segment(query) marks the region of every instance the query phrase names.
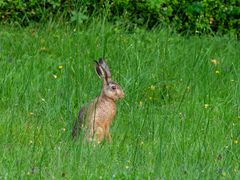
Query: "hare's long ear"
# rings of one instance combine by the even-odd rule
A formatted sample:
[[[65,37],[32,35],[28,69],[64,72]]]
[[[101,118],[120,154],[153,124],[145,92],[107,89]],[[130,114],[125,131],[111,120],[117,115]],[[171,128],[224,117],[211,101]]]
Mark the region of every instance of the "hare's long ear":
[[[106,71],[103,69],[103,67],[98,63],[100,62],[95,61],[96,64],[95,67],[96,72],[101,79],[108,84],[108,80]]]
[[[96,65],[95,63],[95,69],[98,76],[102,79],[104,79],[105,75],[104,76],[104,72],[102,68],[98,62],[96,61],[95,60]]]
[[[107,79],[111,79],[111,74],[108,66],[104,60],[103,58],[100,58],[98,63],[99,63],[104,70],[105,70],[107,77]]]

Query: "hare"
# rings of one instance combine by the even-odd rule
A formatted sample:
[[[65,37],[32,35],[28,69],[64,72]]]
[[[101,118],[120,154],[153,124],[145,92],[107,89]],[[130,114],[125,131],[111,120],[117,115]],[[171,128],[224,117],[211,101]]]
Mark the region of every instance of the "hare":
[[[75,138],[78,134],[80,129],[85,129],[85,136],[89,142],[93,140],[100,143],[106,138],[111,144],[111,136],[109,131],[111,123],[115,116],[116,112],[116,100],[124,98],[125,95],[120,85],[112,80],[111,79],[111,74],[109,68],[104,59],[100,58],[96,63],[95,69],[97,74],[101,79],[103,83],[101,94],[99,97],[95,98],[92,102],[85,106],[81,108],[79,113],[78,118],[75,123],[72,132],[72,137]]]

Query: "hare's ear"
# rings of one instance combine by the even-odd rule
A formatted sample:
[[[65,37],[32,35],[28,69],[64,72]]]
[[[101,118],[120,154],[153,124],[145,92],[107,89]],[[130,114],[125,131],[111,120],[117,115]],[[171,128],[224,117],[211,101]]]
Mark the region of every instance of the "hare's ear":
[[[96,65],[95,63],[95,69],[97,74],[101,79],[105,79],[105,73],[103,69],[97,61],[95,61]]]
[[[106,72],[106,76],[108,76],[105,78],[110,79],[111,78],[111,74],[108,66],[102,57],[101,59],[100,57],[98,64],[101,65],[101,66],[104,70]]]

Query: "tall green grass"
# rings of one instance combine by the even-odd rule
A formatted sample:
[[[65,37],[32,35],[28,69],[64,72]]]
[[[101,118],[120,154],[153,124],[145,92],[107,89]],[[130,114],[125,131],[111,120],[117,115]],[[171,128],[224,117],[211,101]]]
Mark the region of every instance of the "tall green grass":
[[[126,32],[117,26],[95,21],[87,26],[79,28],[52,23],[40,26],[31,26],[27,28],[19,28],[8,26],[0,26],[0,118],[0,178],[39,178],[50,179],[64,177],[68,179],[160,179],[216,179],[220,178],[233,179],[240,179],[240,116],[239,112],[240,94],[239,82],[240,74],[240,43],[232,36],[217,37],[199,36],[185,37],[162,30],[146,31],[139,28],[133,32]],[[118,113],[111,127],[111,132],[113,139],[113,144],[104,143],[96,146],[92,144],[84,143],[81,138],[74,142],[70,136],[73,123],[81,106],[100,94],[101,88],[101,82],[94,72],[93,60],[104,56],[107,60],[114,79],[121,84],[126,96],[124,100],[118,102]]]

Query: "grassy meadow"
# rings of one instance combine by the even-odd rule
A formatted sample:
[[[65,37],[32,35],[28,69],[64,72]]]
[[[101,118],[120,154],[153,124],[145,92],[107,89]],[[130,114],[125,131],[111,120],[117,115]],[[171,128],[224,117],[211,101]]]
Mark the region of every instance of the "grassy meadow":
[[[87,26],[76,28],[58,23],[49,23],[39,26],[30,26],[26,28],[15,27],[4,25],[0,25],[0,162],[0,179],[29,178],[58,179],[62,177],[70,179],[240,179],[240,47],[240,41],[230,35],[220,37],[196,36],[185,37],[168,31],[157,29],[150,31],[140,29],[130,32],[125,32],[122,28],[98,21],[94,21]],[[109,64],[113,77],[122,87],[126,95],[125,99],[118,102],[118,111],[111,127],[112,145],[105,142],[97,146],[83,142],[81,138],[76,141],[72,140],[70,135],[74,121],[81,106],[100,94],[102,84],[94,70],[94,60],[104,56]]]

